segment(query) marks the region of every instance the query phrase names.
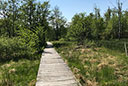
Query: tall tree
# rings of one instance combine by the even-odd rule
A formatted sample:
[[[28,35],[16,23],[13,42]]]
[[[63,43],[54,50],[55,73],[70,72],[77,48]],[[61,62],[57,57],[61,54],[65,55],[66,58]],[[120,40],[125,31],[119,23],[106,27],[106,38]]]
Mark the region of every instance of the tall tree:
[[[118,37],[120,40],[122,30],[121,25],[121,21],[122,9],[122,3],[120,3],[120,0],[118,0],[118,15],[119,19],[118,20],[119,24],[118,22],[119,26]]]
[[[59,11],[59,7],[56,6],[53,10],[51,15],[51,19],[50,17],[52,28],[54,29],[56,37],[56,40],[60,39],[65,32],[63,31],[66,31],[65,24],[66,26],[66,19],[61,15],[63,14]]]
[[[12,36],[15,36],[16,32],[15,34],[16,26],[16,21],[18,17],[16,16],[18,16],[18,12],[19,6],[18,8],[19,4],[18,5],[19,1],[20,0],[10,0],[8,1],[9,5],[9,11],[10,15],[9,13],[10,17],[9,19],[11,19],[11,27],[10,27],[12,30]]]
[[[81,13],[74,15],[74,17],[72,19],[72,20],[68,34],[69,38],[77,41],[78,43],[83,44],[84,42],[84,40],[89,39],[93,38],[92,37],[92,31],[93,31],[92,27],[94,26],[92,26],[93,18],[94,18],[93,14],[91,14],[88,16],[87,17],[85,13]]]
[[[97,5],[94,9],[95,11],[95,18],[98,19],[102,16],[100,14],[100,10],[101,9],[97,8]]]
[[[31,30],[34,31],[34,25],[35,19],[34,21],[35,16],[36,6],[35,0],[24,0],[24,2],[22,2],[22,5],[20,9],[21,11],[21,19],[23,23],[24,27],[26,27]]]
[[[111,18],[112,14],[112,9],[111,11],[110,7],[106,10],[108,11],[104,14],[106,24]]]
[[[105,28],[104,23],[105,25],[104,20],[100,15],[100,9],[99,9],[96,7],[94,8],[95,12],[95,17],[93,21],[93,38],[97,39],[95,40],[101,39],[102,35],[102,31],[103,32]]]
[[[7,31],[9,37],[15,36],[15,30],[16,26],[15,28],[15,23],[17,19],[17,16],[18,12],[17,14],[18,8],[18,0],[9,0],[5,1],[1,1],[0,3],[1,7],[0,5],[1,15],[3,15],[4,22],[4,26]]]
[[[104,34],[104,37],[107,39],[113,39],[118,37],[118,28],[117,30],[118,26],[118,19],[117,10],[116,9],[112,9],[111,11],[111,15],[112,14],[110,19],[107,21],[106,22],[106,26]]]

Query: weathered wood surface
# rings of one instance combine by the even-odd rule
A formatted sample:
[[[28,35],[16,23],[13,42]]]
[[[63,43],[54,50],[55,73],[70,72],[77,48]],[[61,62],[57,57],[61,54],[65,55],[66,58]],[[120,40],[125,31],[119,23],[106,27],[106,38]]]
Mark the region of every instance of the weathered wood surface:
[[[47,42],[48,45],[46,49],[45,49],[43,54],[42,55],[42,56],[39,69],[37,79],[36,86],[79,86],[79,85],[70,69],[67,65],[55,50],[52,46],[53,45],[49,42]]]

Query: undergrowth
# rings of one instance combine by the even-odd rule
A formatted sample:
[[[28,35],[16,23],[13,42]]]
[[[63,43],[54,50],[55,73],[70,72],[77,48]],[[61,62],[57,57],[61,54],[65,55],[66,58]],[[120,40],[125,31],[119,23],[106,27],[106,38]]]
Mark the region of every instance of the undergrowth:
[[[53,43],[56,49],[68,64],[71,68],[76,77],[83,86],[127,86],[128,84],[128,58],[125,56],[123,44],[124,41],[128,41],[126,40],[118,40],[111,40],[107,41],[103,40],[105,41],[99,41],[97,42],[93,41],[85,42],[84,45],[79,45],[74,42],[62,41],[54,41]]]
[[[35,86],[38,69],[40,60],[39,62],[39,60],[31,60],[31,61],[26,59],[22,59],[17,62],[13,61],[11,61],[0,65],[1,66],[0,69],[0,77],[1,75],[0,80],[0,86]]]

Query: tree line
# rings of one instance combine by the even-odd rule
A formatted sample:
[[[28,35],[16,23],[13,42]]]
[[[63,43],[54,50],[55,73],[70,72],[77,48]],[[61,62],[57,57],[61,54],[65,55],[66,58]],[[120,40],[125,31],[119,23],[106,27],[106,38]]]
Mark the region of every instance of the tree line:
[[[114,8],[112,9],[109,8],[109,6],[107,10],[104,14],[104,16],[101,16],[100,11],[100,9],[96,8],[94,8],[95,12],[96,13],[91,13],[88,15],[85,13],[81,13],[74,15],[74,18],[73,16],[72,21],[70,25],[70,28],[67,35],[71,39],[75,38],[78,42],[82,42],[86,39],[93,40],[103,40],[116,39],[127,38],[128,36],[128,11],[120,11],[120,13],[118,13],[118,10]],[[120,29],[119,26],[119,21],[120,23]],[[120,16],[120,21],[119,18],[119,14]]]
[[[46,40],[57,40],[61,38],[62,37],[64,37],[65,33],[64,34],[66,27],[66,20],[62,14],[59,10],[59,7],[55,6],[54,9],[50,10],[50,6],[49,1],[45,1],[41,3],[42,2],[37,2],[37,0],[7,0],[3,1],[4,0],[0,1],[0,16],[1,14],[0,23],[0,36],[2,37],[6,37],[10,38],[17,37],[24,38],[24,41],[27,43],[34,41],[39,42],[34,46],[38,45],[38,47],[42,47],[46,45]]]
[[[63,38],[67,40],[75,40],[82,43],[85,39],[94,40],[105,40],[114,39],[127,38],[128,26],[128,10],[122,11],[121,7],[120,9],[110,8],[108,7],[107,11],[104,14],[104,16],[101,16],[100,9],[96,7],[94,8],[95,12],[88,15],[85,13],[79,13],[75,14],[70,23],[68,25],[64,16],[62,16],[62,14],[57,6],[52,10],[50,10],[50,6],[49,1],[45,1],[42,3],[38,2],[35,0],[7,0],[5,1],[0,1],[0,15],[2,16],[0,19],[0,35],[3,36],[11,38],[14,37],[20,36],[23,38],[24,38],[29,41],[31,40],[31,38],[28,40],[28,37],[31,37],[30,35],[35,34],[37,37],[39,41],[38,44],[38,46],[42,46],[46,45],[46,40],[58,40]],[[26,36],[25,34],[26,32]]]

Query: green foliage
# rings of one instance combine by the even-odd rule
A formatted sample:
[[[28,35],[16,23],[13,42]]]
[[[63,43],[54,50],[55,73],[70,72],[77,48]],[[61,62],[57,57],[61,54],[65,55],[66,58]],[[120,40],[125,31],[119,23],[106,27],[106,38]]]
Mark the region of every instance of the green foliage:
[[[37,3],[36,0],[4,0],[0,1],[0,16],[2,16],[2,18],[0,18],[0,61],[0,86],[34,86],[36,81],[37,71],[38,71],[40,54],[41,54],[43,50],[46,45],[46,36],[47,28],[49,28],[49,24],[48,20],[50,13],[49,6],[50,8],[49,1],[46,1],[42,3]],[[10,66],[1,67],[7,64],[7,65],[12,65]],[[16,63],[13,65],[11,64]],[[14,61],[13,62],[13,63],[10,62]],[[14,72],[13,70],[14,68]]]
[[[59,7],[56,6],[51,13],[50,22],[52,28],[54,32],[53,34],[55,34],[55,39],[52,40],[60,40],[58,39],[62,38],[66,36],[67,29],[66,28],[66,19],[61,15],[63,14],[59,11]]]
[[[33,59],[31,58],[35,57],[31,55],[34,55],[35,51],[32,47],[26,45],[18,38],[11,38],[13,39],[7,38],[0,38],[0,53],[1,51],[0,56],[0,61],[7,61],[13,59],[13,60],[17,60],[21,58]]]
[[[44,33],[47,29],[49,24],[48,23],[49,14],[50,14],[49,8],[50,6],[48,1],[44,1],[43,3],[37,3],[36,0],[23,0],[25,1],[19,0],[8,0],[4,1],[0,1],[0,15],[4,16],[3,17],[0,21],[2,21],[2,24],[0,24],[1,28],[0,26],[0,33],[5,36],[12,37],[14,37],[18,35],[17,33],[19,30],[20,29],[19,26],[23,28],[26,28],[34,32],[35,31],[37,27],[42,26],[40,27],[44,27]],[[45,36],[43,36],[44,38],[42,39],[45,39]],[[21,4],[18,4],[19,3]]]
[[[102,36],[104,35],[102,35],[105,29],[105,25],[103,24],[105,24],[103,18],[98,18],[100,19],[94,20],[94,23],[93,28],[94,28],[92,33],[93,39],[98,39],[96,40],[101,39],[102,39]]]
[[[45,36],[44,28],[42,27],[37,27],[37,28],[34,32],[28,29],[22,28],[20,29],[19,34],[20,40],[22,41],[23,45],[29,46],[30,47],[34,50],[36,51],[34,52],[38,52],[43,51],[44,47],[46,46],[46,42],[44,38],[43,40],[44,34]]]
[[[124,48],[124,42],[128,42],[128,39],[124,39],[118,40],[119,39],[113,40],[113,39],[109,41],[105,40],[102,40],[94,43],[96,43],[96,45],[99,45],[109,49],[119,51],[123,53],[124,51],[125,53]]]
[[[108,22],[107,20],[107,24],[104,34],[105,34],[105,38],[108,39],[114,39],[118,37],[118,25],[117,27],[118,23],[118,17],[117,16],[113,16]]]
[[[104,68],[96,73],[97,81],[102,81],[103,78],[104,81],[102,82],[110,82],[108,81],[112,80],[116,79],[116,76],[114,76],[114,69],[110,67],[106,66]]]
[[[92,19],[92,17],[87,17],[86,18],[85,13],[79,13],[81,14],[77,14],[73,17],[72,22],[70,28],[68,32],[68,37],[70,37],[77,40],[78,43],[83,43],[85,39],[89,38],[90,37],[91,39],[91,34],[92,30],[91,26],[91,22],[88,21]]]
[[[124,36],[124,38],[128,37],[126,36],[127,32],[127,15],[128,15],[127,11],[121,13],[121,29],[119,33],[119,17],[119,16],[116,11],[118,10],[108,8],[107,12],[104,15],[104,17],[101,17],[100,14],[100,10],[97,8],[95,8],[95,14],[91,13],[88,16],[83,13],[76,14],[72,19],[69,30],[68,31],[67,38],[71,40],[76,40],[77,42],[82,44],[83,43],[85,39],[94,40],[115,39],[119,38],[119,34],[120,34],[123,39]]]
[[[38,60],[31,60],[24,59],[17,61],[18,62],[12,61],[8,63],[2,64],[0,68],[1,70],[0,69],[1,74],[0,75],[1,75],[0,82],[0,86],[35,86],[37,76],[39,64],[41,62]]]
[[[46,36],[46,32],[43,27],[37,27],[37,30],[35,31],[37,36],[36,45],[36,46],[38,49],[38,51],[43,51],[43,50],[46,45],[46,41],[45,36]]]
[[[43,32],[43,28],[39,27],[35,32],[35,33],[32,31],[28,29],[23,28],[19,30],[21,31],[19,32],[18,32],[19,37],[14,38],[10,38],[4,37],[6,38],[0,38],[0,51],[1,51],[0,55],[0,59],[1,61],[3,60],[7,61],[5,60],[9,60],[13,59],[16,60],[17,58],[17,60],[21,58],[33,59],[37,57],[36,56],[35,54],[39,52],[43,51],[44,48],[46,44],[44,43],[46,43],[44,39],[43,41],[43,36],[45,35],[41,35],[46,32]]]
[[[28,29],[22,28],[21,30],[20,28],[19,34],[20,40],[25,44],[23,45],[29,46],[33,48],[34,48],[36,44],[35,43],[36,40],[38,40],[38,36],[30,30]]]
[[[123,40],[103,41],[95,42],[93,40],[91,44],[91,41],[90,41],[82,46],[80,45],[79,47],[75,42],[67,41],[61,41],[53,42],[53,46],[54,45],[56,49],[59,53],[61,55],[71,68],[76,77],[80,82],[82,85],[83,86],[89,85],[89,84],[93,86],[97,85],[98,86],[127,86],[128,82],[127,83],[128,77],[128,73],[127,72],[128,68],[127,67],[128,63],[128,59],[125,56],[124,52],[121,51],[124,50],[120,47],[118,46],[122,46],[122,41],[128,41],[125,39]],[[101,44],[103,45],[99,47],[96,45]],[[118,42],[116,45],[114,44],[117,42]]]
[[[9,35],[7,36],[12,37],[16,35],[15,31],[16,31],[17,26],[16,19],[17,21],[18,12],[17,12],[19,7],[17,6],[19,5],[18,2],[20,0],[8,0],[4,1],[0,1],[0,6],[1,4],[0,9],[1,10],[0,15],[4,16],[3,17],[3,23],[4,21],[3,25],[4,29],[7,29],[4,31],[8,33],[5,35]]]
[[[48,29],[47,27],[46,36],[46,40],[48,41],[52,41],[56,39],[55,32],[52,28],[53,27],[49,27]]]

